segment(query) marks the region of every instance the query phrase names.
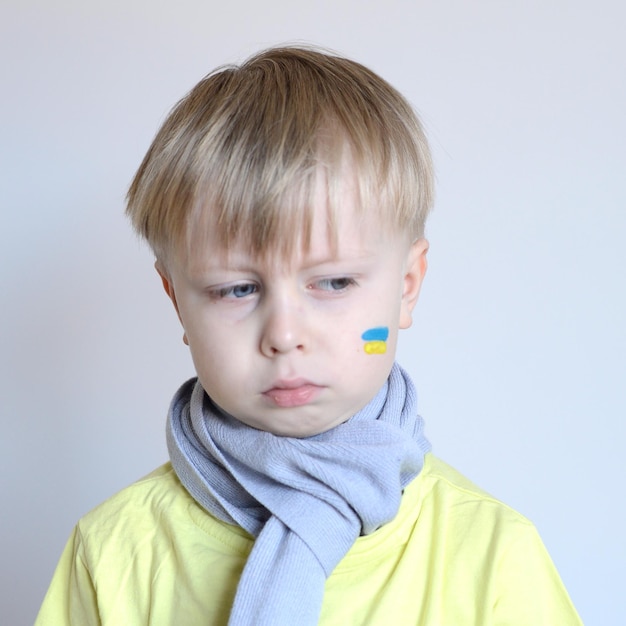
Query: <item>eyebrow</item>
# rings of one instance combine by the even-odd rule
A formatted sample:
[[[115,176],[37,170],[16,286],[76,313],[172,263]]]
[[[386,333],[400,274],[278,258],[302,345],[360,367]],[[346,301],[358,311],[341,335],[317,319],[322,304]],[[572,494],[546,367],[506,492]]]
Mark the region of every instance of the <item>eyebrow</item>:
[[[293,261],[293,258],[286,261],[278,257],[272,262],[260,262],[261,267],[259,267],[259,261],[251,258],[243,259],[230,259],[210,256],[205,262],[191,262],[188,267],[189,273],[193,280],[202,280],[208,273],[221,271],[244,274],[249,273],[258,273],[260,269],[264,271],[273,267],[280,268],[284,267]],[[352,263],[360,263],[368,261],[376,255],[372,250],[361,250],[353,255],[345,254],[335,254],[300,259],[299,271],[308,271],[328,265],[340,265],[339,269]]]
[[[375,252],[367,250],[354,255],[339,254],[323,257],[315,257],[303,260],[303,269],[310,269],[318,266],[330,264],[346,264],[361,261],[365,261],[375,256]]]

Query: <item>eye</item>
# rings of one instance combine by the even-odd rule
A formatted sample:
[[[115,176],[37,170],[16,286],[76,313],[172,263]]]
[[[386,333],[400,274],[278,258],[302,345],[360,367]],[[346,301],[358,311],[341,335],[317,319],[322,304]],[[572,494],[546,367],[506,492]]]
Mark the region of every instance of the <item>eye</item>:
[[[212,293],[213,297],[218,298],[232,298],[237,299],[244,298],[257,292],[257,286],[253,283],[240,283],[215,289]]]
[[[344,291],[350,287],[357,284],[353,278],[347,277],[335,277],[331,278],[327,278],[319,280],[315,283],[315,287],[325,291],[336,292]]]

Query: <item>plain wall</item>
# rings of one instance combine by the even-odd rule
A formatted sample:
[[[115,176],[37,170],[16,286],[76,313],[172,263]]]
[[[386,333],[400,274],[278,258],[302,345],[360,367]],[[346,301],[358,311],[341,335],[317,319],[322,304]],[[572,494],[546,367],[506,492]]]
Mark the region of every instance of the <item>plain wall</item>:
[[[126,187],[168,109],[210,69],[276,43],[303,41],[327,46],[367,64],[406,94],[422,116],[434,149],[438,182],[437,204],[428,229],[430,266],[413,328],[402,335],[399,359],[413,375],[434,451],[484,488],[534,520],[587,626],[624,625],[625,548],[626,332],[625,276],[626,11],[618,0],[417,1],[287,0],[214,2],[5,0],[0,6],[0,285],[0,468],[1,494],[0,623],[12,626],[31,625],[72,526],[88,509],[166,460],[163,428],[172,392],[194,371],[175,314],[162,292],[148,250],[135,239],[122,213]]]

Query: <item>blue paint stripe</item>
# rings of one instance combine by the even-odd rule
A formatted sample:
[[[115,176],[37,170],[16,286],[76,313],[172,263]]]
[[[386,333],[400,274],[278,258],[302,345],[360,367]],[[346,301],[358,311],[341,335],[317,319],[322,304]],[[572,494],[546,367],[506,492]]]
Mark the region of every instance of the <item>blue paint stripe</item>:
[[[386,341],[389,335],[389,331],[387,327],[377,327],[366,330],[362,335],[361,338],[366,341]]]

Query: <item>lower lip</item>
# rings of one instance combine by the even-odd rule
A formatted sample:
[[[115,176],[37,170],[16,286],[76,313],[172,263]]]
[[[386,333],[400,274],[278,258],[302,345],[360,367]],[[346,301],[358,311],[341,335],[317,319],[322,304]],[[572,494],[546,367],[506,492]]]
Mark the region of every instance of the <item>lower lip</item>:
[[[286,408],[301,406],[305,405],[311,402],[318,396],[322,388],[311,384],[306,384],[299,387],[291,389],[275,388],[269,390],[263,394],[267,398],[276,406]]]

